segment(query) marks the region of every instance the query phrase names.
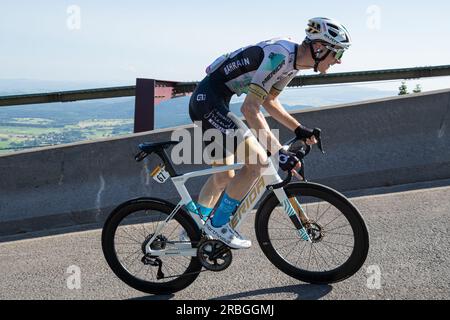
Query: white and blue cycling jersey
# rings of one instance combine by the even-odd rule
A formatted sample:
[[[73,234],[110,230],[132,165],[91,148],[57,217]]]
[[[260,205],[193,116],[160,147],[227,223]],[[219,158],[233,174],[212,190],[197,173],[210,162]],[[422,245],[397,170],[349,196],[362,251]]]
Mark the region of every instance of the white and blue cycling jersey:
[[[211,65],[207,67],[206,72],[210,78],[212,85],[225,86],[233,93],[239,96],[243,93],[251,92],[255,94],[263,100],[270,93],[280,93],[292,79],[296,76],[298,71],[295,67],[295,62],[298,48],[298,44],[287,38],[278,38],[261,42],[257,44],[241,48],[233,52],[224,55],[215,60]]]

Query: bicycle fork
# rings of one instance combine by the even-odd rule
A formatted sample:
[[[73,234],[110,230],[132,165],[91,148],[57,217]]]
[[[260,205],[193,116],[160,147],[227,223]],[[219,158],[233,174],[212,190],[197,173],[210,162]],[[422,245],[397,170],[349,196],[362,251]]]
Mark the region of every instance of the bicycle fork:
[[[291,221],[294,225],[300,236],[304,241],[312,242],[312,241],[305,228],[304,223],[308,220],[306,215],[300,204],[295,197],[291,198],[288,198],[283,188],[273,190],[275,194],[279,200],[285,212],[288,216]]]

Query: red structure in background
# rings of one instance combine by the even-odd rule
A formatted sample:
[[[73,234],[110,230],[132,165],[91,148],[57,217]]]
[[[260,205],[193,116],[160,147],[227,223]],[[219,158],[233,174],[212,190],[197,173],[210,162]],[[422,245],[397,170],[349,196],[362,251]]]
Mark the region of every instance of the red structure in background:
[[[151,79],[138,79],[136,81],[135,110],[134,123],[134,133],[149,131],[154,129],[155,109],[155,105],[178,96],[183,96],[192,92],[185,92],[177,95],[176,88],[179,84],[178,82],[162,81]]]

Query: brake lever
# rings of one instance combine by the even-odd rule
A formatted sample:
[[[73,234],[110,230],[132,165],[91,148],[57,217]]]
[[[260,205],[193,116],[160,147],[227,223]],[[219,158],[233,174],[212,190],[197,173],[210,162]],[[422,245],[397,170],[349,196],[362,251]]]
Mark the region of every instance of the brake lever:
[[[325,152],[323,148],[323,145],[321,135],[321,129],[317,128],[316,127],[313,131],[313,135],[314,135],[318,143],[317,142],[318,147],[322,153],[323,154],[325,154]]]
[[[300,168],[298,172],[301,177],[302,177],[302,181],[307,182],[307,181],[305,177],[305,166],[304,159],[300,159],[301,168]]]

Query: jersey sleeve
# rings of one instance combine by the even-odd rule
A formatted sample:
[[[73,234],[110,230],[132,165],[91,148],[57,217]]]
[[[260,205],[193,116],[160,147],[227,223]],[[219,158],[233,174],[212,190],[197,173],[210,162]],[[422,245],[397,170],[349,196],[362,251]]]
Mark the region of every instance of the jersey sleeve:
[[[298,71],[293,70],[295,71],[290,72],[293,74],[291,74],[277,82],[273,85],[269,92],[272,95],[276,97],[277,96],[281,93],[284,89],[296,76],[298,72]]]
[[[275,84],[276,89],[283,89],[292,78],[288,80],[285,80],[286,76],[282,78],[282,75],[286,73],[286,71],[289,67],[289,52],[284,47],[277,45],[269,45],[264,48],[264,58],[258,69],[256,70],[249,87],[249,93],[256,95],[259,99],[263,101],[271,91],[272,88]],[[288,81],[285,85],[283,80]]]

